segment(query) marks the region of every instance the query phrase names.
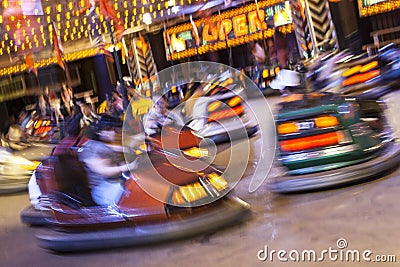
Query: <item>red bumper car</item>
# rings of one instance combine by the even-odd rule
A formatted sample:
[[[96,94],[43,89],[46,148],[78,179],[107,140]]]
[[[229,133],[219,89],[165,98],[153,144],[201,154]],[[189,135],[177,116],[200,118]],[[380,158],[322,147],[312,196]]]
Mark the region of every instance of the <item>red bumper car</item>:
[[[249,205],[238,198],[224,196],[229,190],[229,184],[216,168],[209,166],[201,171],[195,171],[179,168],[168,160],[165,153],[159,149],[147,154],[139,155],[139,169],[126,177],[125,186],[125,192],[117,204],[110,206],[100,206],[95,204],[92,198],[86,175],[85,170],[76,160],[72,154],[67,154],[51,157],[43,162],[36,171],[36,179],[42,193],[39,199],[40,205],[43,209],[42,218],[49,228],[39,230],[36,234],[40,246],[47,249],[57,251],[75,251],[99,249],[138,245],[181,238],[214,231],[219,228],[232,224],[242,219],[249,211]],[[151,184],[158,196],[163,196],[163,199],[155,199],[145,192],[139,185],[143,183]],[[167,182],[161,182],[154,178],[154,170],[160,174]],[[172,153],[168,153],[170,157],[177,157]]]

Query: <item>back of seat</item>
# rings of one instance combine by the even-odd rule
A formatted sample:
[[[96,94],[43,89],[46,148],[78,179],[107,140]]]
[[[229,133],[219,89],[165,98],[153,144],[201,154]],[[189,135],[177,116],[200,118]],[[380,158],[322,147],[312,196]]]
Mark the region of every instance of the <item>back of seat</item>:
[[[56,156],[57,158],[55,161],[54,168],[56,179],[58,186],[60,192],[65,194],[81,202],[83,206],[88,207],[96,205],[92,198],[91,194],[91,190],[89,186],[88,179],[83,163],[79,160],[78,156],[75,151],[71,151],[60,154]]]

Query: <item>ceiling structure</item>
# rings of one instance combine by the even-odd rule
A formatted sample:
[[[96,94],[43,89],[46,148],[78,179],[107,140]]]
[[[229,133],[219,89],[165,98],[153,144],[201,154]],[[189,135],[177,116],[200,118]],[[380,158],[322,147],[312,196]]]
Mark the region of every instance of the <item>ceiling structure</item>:
[[[188,15],[193,13],[193,17],[204,15],[205,11],[214,12],[246,3],[248,0],[233,1],[227,0],[91,0],[3,0],[0,9],[0,68],[24,63],[26,54],[33,54],[36,62],[41,61],[43,65],[48,63],[49,58],[53,57],[53,30],[57,34],[64,50],[64,54],[73,53],[67,60],[72,60],[83,55],[77,53],[85,49],[91,53],[95,53],[98,42],[93,41],[100,36],[105,43],[111,43],[109,29],[115,33],[122,24],[125,34],[142,30],[151,31],[160,30],[166,25],[172,25],[189,20]],[[150,20],[148,25],[144,23],[144,19]],[[111,28],[106,24],[109,20]]]

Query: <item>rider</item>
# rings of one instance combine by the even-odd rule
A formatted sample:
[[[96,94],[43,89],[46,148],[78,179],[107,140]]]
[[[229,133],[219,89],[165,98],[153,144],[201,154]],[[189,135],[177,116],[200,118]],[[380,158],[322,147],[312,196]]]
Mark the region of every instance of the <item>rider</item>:
[[[97,129],[93,127],[86,128],[82,137],[80,132],[79,115],[76,115],[73,119],[69,120],[65,132],[69,135],[57,147],[52,154],[56,156],[64,154],[70,146],[79,146],[78,153],[79,160],[83,163],[86,171],[93,201],[98,205],[110,205],[117,204],[125,190],[124,185],[125,179],[122,178],[122,173],[127,171],[136,169],[138,165],[136,160],[126,165],[122,152],[122,147],[119,142],[115,143],[117,139],[113,130],[109,129]],[[41,209],[39,199],[42,194],[37,182],[35,172],[31,178],[28,185],[31,204],[35,206],[37,209]],[[78,143],[78,136],[80,138]],[[93,138],[88,140],[87,138]]]
[[[255,84],[256,83],[258,87],[259,86],[261,81],[260,79],[262,70],[265,66],[266,62],[266,55],[263,47],[257,42],[253,42],[251,43],[250,44],[250,48],[253,60],[254,66],[254,71],[253,78],[252,78]]]
[[[93,112],[88,103],[80,103],[81,118],[80,123],[80,127],[83,128],[89,126],[94,123],[98,120],[98,116]]]
[[[291,87],[300,85],[300,77],[298,73],[289,69],[288,58],[289,60],[289,53],[288,44],[284,34],[280,33],[281,32],[276,32],[274,36],[274,47],[272,53],[274,56],[273,60],[276,60],[280,70],[276,77],[270,84],[271,88],[280,90],[282,95],[286,95],[291,92],[286,89],[285,91],[286,87]]]
[[[288,69],[289,67],[288,61],[289,59],[289,52],[288,43],[285,37],[285,35],[278,31],[277,31],[274,36],[274,43],[276,55],[276,59],[280,69]]]
[[[143,120],[144,122],[144,129],[146,134],[149,135],[162,131],[161,130],[164,125],[173,123],[174,121],[177,122],[178,120],[177,116],[172,112],[167,109],[168,104],[164,97],[159,95],[153,95],[153,107],[151,110]]]
[[[66,84],[64,83],[62,83],[61,94],[61,100],[62,98],[63,105],[67,114],[65,115],[73,117],[71,116],[75,115],[73,114],[74,110],[74,106],[73,93],[72,88],[67,88]]]
[[[122,151],[122,147],[116,133],[113,129],[95,129],[89,134],[92,139],[83,144],[82,148],[79,151],[79,159],[84,163],[90,186],[94,202],[99,205],[108,205],[117,204],[125,190],[124,186],[123,186],[125,179],[123,179],[121,173],[138,168],[137,161],[135,160],[128,164],[125,163]]]

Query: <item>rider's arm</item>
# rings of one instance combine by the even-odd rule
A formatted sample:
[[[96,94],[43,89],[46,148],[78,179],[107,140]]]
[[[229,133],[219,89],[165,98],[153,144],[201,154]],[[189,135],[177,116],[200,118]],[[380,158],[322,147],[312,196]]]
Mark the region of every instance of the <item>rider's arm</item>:
[[[84,144],[80,152],[80,158],[85,164],[88,169],[92,172],[102,176],[106,178],[112,178],[119,175],[123,172],[137,168],[137,163],[138,162],[134,161],[128,164],[116,164],[112,159],[113,150],[110,146],[97,141],[89,141]]]
[[[122,163],[124,164],[118,165],[112,165],[110,160],[108,159],[104,159],[93,157],[92,160],[85,162],[86,166],[92,170],[93,172],[101,175],[106,178],[112,178],[124,172],[138,168],[137,167],[137,162],[136,160],[128,164]]]

